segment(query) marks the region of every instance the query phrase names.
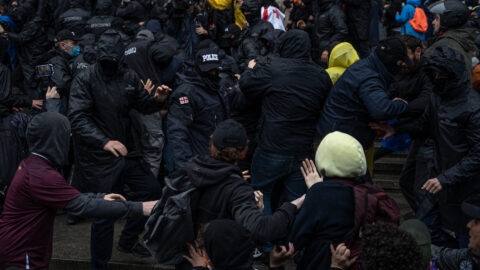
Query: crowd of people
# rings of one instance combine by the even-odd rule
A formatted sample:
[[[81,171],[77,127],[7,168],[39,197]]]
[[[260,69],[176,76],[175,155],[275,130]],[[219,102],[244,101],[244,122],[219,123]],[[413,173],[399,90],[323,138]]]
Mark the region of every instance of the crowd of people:
[[[480,169],[480,42],[480,8],[475,1],[443,0],[315,0],[195,0],[0,0],[0,269],[47,269],[52,255],[53,225],[58,211],[66,212],[68,225],[91,217],[91,269],[107,269],[113,251],[114,224],[120,217],[127,220],[115,249],[141,257],[153,257],[160,263],[174,264],[177,269],[252,269],[255,257],[272,269],[284,269],[284,262],[293,261],[298,269],[416,269],[480,269]],[[410,150],[398,182],[412,212],[402,218],[396,202],[374,182],[373,161],[392,152]],[[374,152],[374,141],[382,139],[381,148]]]

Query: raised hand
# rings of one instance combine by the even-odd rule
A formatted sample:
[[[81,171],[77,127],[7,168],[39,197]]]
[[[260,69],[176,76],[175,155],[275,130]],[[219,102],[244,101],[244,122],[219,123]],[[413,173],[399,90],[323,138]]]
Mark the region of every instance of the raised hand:
[[[332,253],[331,264],[330,268],[347,269],[356,261],[358,257],[350,258],[351,253],[349,249],[346,247],[344,243],[339,244],[336,249],[331,245],[330,244],[331,255]]]
[[[323,182],[323,178],[319,176],[318,171],[317,173],[316,167],[313,161],[309,159],[304,159],[306,160],[302,162],[302,166],[300,169],[305,180],[308,189],[315,184],[319,182]]]
[[[145,90],[150,94],[154,88],[155,86],[151,80],[151,79],[148,78],[146,82],[145,83],[142,79],[141,82]]]
[[[157,87],[156,92],[154,96],[155,100],[160,103],[164,102],[167,98],[169,94],[172,90],[169,86],[165,85],[160,85],[162,86]]]

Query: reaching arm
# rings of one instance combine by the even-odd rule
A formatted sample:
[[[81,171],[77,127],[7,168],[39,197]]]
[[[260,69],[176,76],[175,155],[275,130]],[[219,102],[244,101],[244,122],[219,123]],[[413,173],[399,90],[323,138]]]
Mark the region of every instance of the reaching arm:
[[[139,217],[143,215],[142,204],[141,202],[132,202],[119,200],[113,201],[105,200],[104,198],[105,194],[99,193],[100,194],[86,193],[78,195],[66,204],[64,210],[75,216],[81,216],[99,218],[107,218],[111,219],[133,217]]]

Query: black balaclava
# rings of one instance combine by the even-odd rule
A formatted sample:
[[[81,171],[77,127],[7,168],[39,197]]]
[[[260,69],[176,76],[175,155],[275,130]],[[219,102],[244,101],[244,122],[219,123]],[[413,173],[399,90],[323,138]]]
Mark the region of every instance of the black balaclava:
[[[207,228],[205,234],[205,246],[206,252],[215,270],[241,270],[252,269],[253,259],[252,255],[255,247],[255,244],[251,238],[251,235],[244,227],[232,220],[222,219],[224,220],[216,220],[210,223]]]
[[[97,43],[97,49],[98,57],[97,62],[99,63],[101,71],[106,75],[111,77],[116,73],[120,65],[124,52],[124,48],[120,34],[116,30],[110,29],[102,33]]]
[[[380,41],[375,51],[375,53],[380,60],[384,65],[391,75],[395,76],[395,75],[399,74],[402,70],[401,66],[397,64],[399,61],[403,61],[410,67],[413,65],[408,57],[407,47],[403,41],[396,37],[391,37],[393,38],[388,38],[384,40]]]
[[[56,168],[60,168],[68,163],[68,155],[71,129],[70,124],[67,118],[59,113],[49,112],[45,112],[37,115],[29,122],[27,129],[27,141],[31,152],[39,154],[47,158],[50,163]]]

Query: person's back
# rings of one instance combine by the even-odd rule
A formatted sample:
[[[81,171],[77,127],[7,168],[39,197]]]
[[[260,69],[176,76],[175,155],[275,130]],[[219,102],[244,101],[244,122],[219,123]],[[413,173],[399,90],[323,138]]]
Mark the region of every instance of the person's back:
[[[262,114],[260,119],[258,139],[259,147],[268,152],[283,154],[306,154],[312,152],[311,148],[315,131],[315,123],[319,116],[326,98],[331,87],[331,82],[326,71],[309,61],[310,47],[308,33],[298,30],[288,32],[282,36],[282,44],[280,48],[280,58],[275,58],[268,64],[257,67],[244,73],[240,82],[240,86],[247,97],[262,100]]]
[[[402,13],[395,16],[397,22],[402,24],[401,29],[401,34],[407,34],[412,35],[422,40],[425,40],[425,33],[427,30],[426,28],[424,32],[417,31],[418,27],[415,23],[420,23],[422,27],[427,27],[428,29],[428,24],[426,16],[422,18],[423,20],[420,22],[414,22],[413,20],[416,15],[418,19],[421,13],[425,14],[420,8],[421,2],[420,0],[408,0],[406,5],[402,8]],[[421,12],[418,15],[417,12]],[[418,7],[420,10],[417,10]]]

